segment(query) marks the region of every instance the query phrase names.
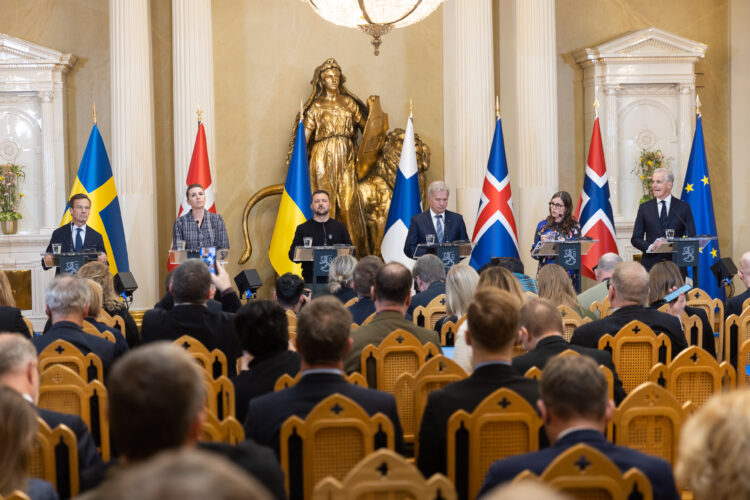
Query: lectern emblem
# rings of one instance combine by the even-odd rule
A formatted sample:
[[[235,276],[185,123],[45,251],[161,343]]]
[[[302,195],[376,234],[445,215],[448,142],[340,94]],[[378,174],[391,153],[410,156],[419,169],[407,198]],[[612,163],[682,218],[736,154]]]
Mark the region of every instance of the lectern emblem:
[[[695,253],[695,248],[697,247],[691,246],[684,246],[682,249],[682,255],[681,255],[683,263],[689,264],[694,263],[696,258]]]
[[[322,255],[319,262],[320,266],[320,270],[325,273],[328,273],[333,259],[333,256],[329,255]]]
[[[577,262],[576,253],[575,249],[565,249],[562,258],[565,265],[569,267],[575,266]]]
[[[77,273],[79,269],[79,263],[75,261],[70,261],[65,264],[63,271],[65,273],[77,274]]]

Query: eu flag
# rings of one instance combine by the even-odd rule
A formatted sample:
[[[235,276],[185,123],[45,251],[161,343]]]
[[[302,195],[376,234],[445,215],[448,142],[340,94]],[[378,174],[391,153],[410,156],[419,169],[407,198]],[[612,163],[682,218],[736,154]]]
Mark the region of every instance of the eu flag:
[[[69,198],[76,194],[82,193],[87,195],[91,201],[91,209],[87,225],[100,233],[104,241],[110,270],[113,275],[123,271],[129,271],[129,265],[127,248],[119,203],[111,167],[104,143],[96,124],[94,124],[75,180],[71,189]],[[68,224],[73,220],[67,206],[60,226]]]
[[[695,132],[690,155],[681,198],[690,205],[695,223],[696,234],[703,235],[717,236],[711,188],[709,180],[702,127],[702,116],[698,115]],[[701,251],[699,258],[699,287],[705,291],[713,298],[724,300],[724,290],[718,284],[709,267],[720,259],[718,240],[711,240]],[[689,277],[694,273],[689,269]]]

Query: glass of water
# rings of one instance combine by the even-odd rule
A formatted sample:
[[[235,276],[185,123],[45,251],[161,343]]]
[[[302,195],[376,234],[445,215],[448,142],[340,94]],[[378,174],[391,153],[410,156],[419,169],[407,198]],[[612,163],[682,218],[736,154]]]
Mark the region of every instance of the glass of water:
[[[303,241],[304,247],[309,248],[312,246],[313,238],[311,237],[303,237]]]
[[[63,246],[59,243],[53,243],[52,246],[52,253],[56,255],[61,253],[61,246]]]
[[[673,229],[668,229],[664,232],[666,233],[666,238],[669,239],[673,239],[675,235],[675,230]]]
[[[433,234],[427,234],[426,237],[426,243],[429,245],[433,245],[435,242],[435,235]]]

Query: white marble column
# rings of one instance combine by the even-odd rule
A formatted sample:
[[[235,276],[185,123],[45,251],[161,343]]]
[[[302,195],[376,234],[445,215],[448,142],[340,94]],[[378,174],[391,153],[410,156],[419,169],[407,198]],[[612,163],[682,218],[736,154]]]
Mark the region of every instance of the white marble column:
[[[144,309],[150,307],[157,300],[158,260],[165,261],[166,255],[159,259],[157,253],[156,223],[153,89],[149,0],[110,0],[110,39],[112,102],[111,116],[112,130],[112,143],[110,147],[110,156],[121,209],[126,240],[128,244],[130,269],[140,287],[134,295],[134,309]]]
[[[558,160],[557,93],[555,15],[555,0],[516,0],[516,85],[518,124],[518,165],[513,166],[520,170],[520,189],[514,191],[515,206],[518,219],[520,252],[528,273],[533,275],[536,267],[528,252],[533,240],[533,232],[537,222],[548,215],[547,201],[558,188]]]
[[[52,92],[40,92],[42,128],[42,162],[43,168],[42,191],[43,199],[48,201],[42,204],[44,208],[43,213],[38,219],[42,228],[51,228],[59,226],[59,204],[54,203],[55,199],[55,170],[54,147],[54,119],[53,96]]]
[[[494,129],[494,79],[492,13],[492,3],[486,0],[450,0],[445,3],[443,12],[444,38],[443,80],[444,84],[444,176],[447,183],[454,188],[455,209],[464,216],[470,238],[472,236],[482,185],[486,170]]]
[[[174,123],[174,148],[175,192],[177,204],[183,199],[186,180],[196,136],[198,125],[196,111],[200,103],[206,138],[214,195],[216,190],[214,96],[212,19],[211,14],[211,0],[172,0],[173,91]],[[208,193],[207,207],[212,202]]]

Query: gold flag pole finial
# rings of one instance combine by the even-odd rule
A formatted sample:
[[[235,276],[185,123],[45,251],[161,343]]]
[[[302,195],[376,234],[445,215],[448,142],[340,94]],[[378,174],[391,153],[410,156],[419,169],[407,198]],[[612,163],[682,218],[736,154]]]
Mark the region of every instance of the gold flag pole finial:
[[[96,125],[97,123],[97,116],[96,112],[95,101],[93,103],[93,113],[92,111],[93,119],[93,124]]]
[[[302,121],[304,116],[304,105],[302,99],[300,102],[300,121]]]
[[[701,116],[701,107],[702,105],[698,94],[696,92],[696,97],[695,101],[696,107],[696,114],[699,116]]]
[[[202,117],[203,111],[199,102],[198,103],[197,110],[197,114],[198,122],[201,123],[202,121]]]
[[[499,100],[499,96],[496,95],[495,108],[496,119],[499,119],[500,117],[500,111]]]
[[[412,118],[413,120],[413,103],[412,98],[410,98],[409,105],[409,118]]]
[[[595,96],[595,101],[594,99],[593,107],[595,111],[595,118],[598,118],[599,108],[599,104],[598,97]]]

